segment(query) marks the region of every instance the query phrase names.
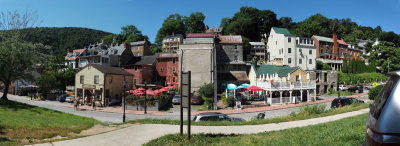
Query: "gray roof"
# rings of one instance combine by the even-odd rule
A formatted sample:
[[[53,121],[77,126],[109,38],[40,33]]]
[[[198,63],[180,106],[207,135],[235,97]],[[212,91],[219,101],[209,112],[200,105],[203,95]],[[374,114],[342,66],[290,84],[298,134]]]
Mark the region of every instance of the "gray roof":
[[[214,43],[214,38],[188,38],[183,40],[183,44],[205,44]]]
[[[99,55],[120,55],[125,51],[125,47],[124,44],[119,44],[121,45],[109,47],[107,50],[103,50],[102,53],[101,51]]]
[[[156,60],[156,56],[140,56],[142,57],[138,58],[140,60],[135,60],[137,61],[133,64],[136,65],[152,65],[154,64]]]
[[[333,40],[331,38],[319,36],[313,35],[318,41],[332,42],[333,44]]]
[[[121,68],[108,66],[95,64],[90,64],[85,67],[85,68],[89,66],[93,67],[102,72],[102,73],[109,74],[125,75],[133,75]]]
[[[263,46],[265,45],[264,42],[250,42],[249,41],[250,45],[255,45],[253,46],[258,45],[256,46],[260,45],[264,45]]]
[[[163,39],[176,38],[182,37],[183,39],[183,35],[181,34],[175,34],[173,35],[169,35],[164,37]]]
[[[147,42],[145,41],[139,41],[137,42],[131,42],[130,45],[132,46],[143,45]]]

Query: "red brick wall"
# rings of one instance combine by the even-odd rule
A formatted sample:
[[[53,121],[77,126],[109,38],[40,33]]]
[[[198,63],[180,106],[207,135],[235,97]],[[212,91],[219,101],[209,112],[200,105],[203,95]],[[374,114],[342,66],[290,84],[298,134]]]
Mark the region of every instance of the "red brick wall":
[[[167,78],[166,79],[166,83],[173,82],[173,78],[175,77],[175,83],[179,83],[179,62],[177,56],[175,59],[175,65],[173,62],[173,58],[157,58],[156,63],[156,69],[159,76]],[[175,66],[175,73],[173,73],[173,69]]]

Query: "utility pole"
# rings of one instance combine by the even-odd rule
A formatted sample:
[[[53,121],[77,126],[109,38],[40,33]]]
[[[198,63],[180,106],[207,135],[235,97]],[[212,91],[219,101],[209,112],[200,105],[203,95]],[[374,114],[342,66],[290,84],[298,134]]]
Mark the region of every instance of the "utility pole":
[[[213,74],[214,78],[213,76],[214,90],[214,110],[218,110],[217,101],[217,84],[218,86],[217,81],[217,69],[216,54],[216,46],[214,41],[213,51]],[[215,40],[215,34],[214,36],[214,40]]]

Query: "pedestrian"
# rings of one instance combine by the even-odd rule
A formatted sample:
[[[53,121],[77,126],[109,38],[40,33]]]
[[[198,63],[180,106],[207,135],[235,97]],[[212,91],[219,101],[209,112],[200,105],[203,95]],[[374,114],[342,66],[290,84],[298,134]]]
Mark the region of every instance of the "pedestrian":
[[[32,99],[33,101],[33,96],[36,96],[33,94],[34,95],[30,94],[31,101]]]
[[[77,105],[78,101],[76,100],[74,100],[74,110],[78,110]]]
[[[80,97],[78,95],[77,102],[77,109],[79,109],[80,99]]]
[[[96,110],[95,100],[92,98],[92,102],[93,110]]]
[[[39,95],[37,91],[35,95],[35,99],[36,101],[39,97],[38,98]]]

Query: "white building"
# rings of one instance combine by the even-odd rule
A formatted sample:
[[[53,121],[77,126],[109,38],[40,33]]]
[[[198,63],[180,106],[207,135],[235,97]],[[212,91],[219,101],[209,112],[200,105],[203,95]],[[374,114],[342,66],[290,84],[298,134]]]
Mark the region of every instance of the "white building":
[[[309,38],[300,38],[293,35],[285,28],[272,27],[270,33],[268,40],[267,47],[269,57],[267,57],[269,60],[268,64],[281,65],[288,65],[292,67],[299,67],[305,70],[316,70],[316,50],[313,39]]]

